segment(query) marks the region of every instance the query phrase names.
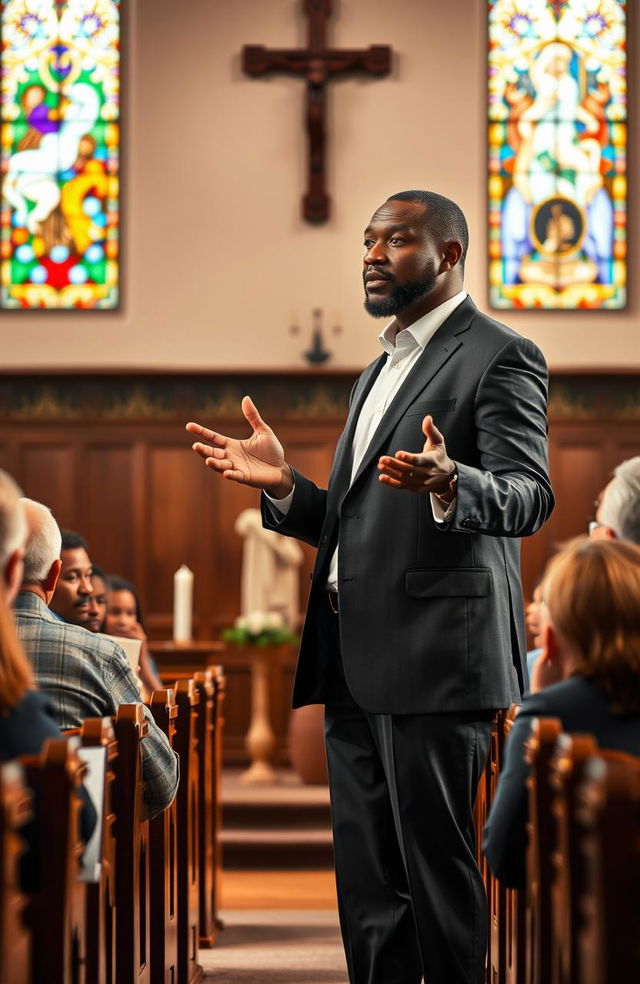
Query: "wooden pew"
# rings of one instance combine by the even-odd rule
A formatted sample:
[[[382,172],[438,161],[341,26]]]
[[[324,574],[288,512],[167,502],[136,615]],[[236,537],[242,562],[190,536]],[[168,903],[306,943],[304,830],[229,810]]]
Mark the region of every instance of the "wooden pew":
[[[489,916],[489,941],[487,959],[487,984],[503,984],[506,972],[506,914],[505,910],[506,888],[492,875],[487,883],[487,893]],[[500,771],[503,763],[505,732],[505,723],[508,717],[511,722],[519,705],[515,705],[510,709],[498,712],[494,729],[492,730],[490,754],[488,766],[487,813],[489,812],[495,798]]]
[[[118,754],[114,767],[113,799],[116,816],[116,984],[150,984],[149,883],[149,824],[144,815],[141,755],[141,740],[147,734],[148,725],[142,704],[121,704],[113,724],[118,744]]]
[[[24,844],[19,831],[32,817],[32,793],[25,787],[23,770],[17,762],[0,765],[0,970],[0,984],[31,984],[31,934],[25,923],[27,899],[20,889],[20,859],[24,851]]]
[[[492,743],[488,761],[478,784],[473,812],[475,832],[475,849],[476,859],[486,885],[487,885],[488,869],[482,851],[483,831],[487,816],[489,774],[492,763],[493,739],[496,726],[494,722],[491,739]]]
[[[220,666],[193,674],[194,683],[199,695],[199,708],[196,720],[196,730],[198,743],[199,805],[199,942],[200,948],[209,948],[214,944],[221,926],[218,910],[221,858],[221,802],[222,708],[224,696],[224,674]]]
[[[180,757],[180,780],[176,798],[178,869],[177,887],[178,897],[178,984],[195,984],[203,978],[203,969],[197,962],[199,935],[199,866],[198,862],[199,842],[198,815],[199,792],[197,724],[196,719],[199,709],[199,694],[193,679],[183,679],[176,682],[176,701],[178,708],[174,746]]]
[[[556,833],[556,838],[552,853],[551,918],[552,925],[551,984],[578,984],[578,963],[577,942],[581,932],[580,899],[584,891],[582,866],[578,851],[579,841],[574,808],[576,792],[583,781],[586,762],[598,753],[598,747],[592,735],[562,734],[558,736],[550,766],[550,782],[552,793],[552,811]]]
[[[528,827],[526,905],[526,984],[549,984],[551,977],[551,938],[552,926],[549,900],[551,895],[552,869],[551,857],[555,836],[554,822],[551,810],[550,764],[554,751],[556,740],[562,729],[560,722],[556,719],[533,719],[527,746],[527,756],[531,769],[528,785],[529,791],[529,816]]]
[[[218,931],[223,929],[223,923],[219,915],[222,866],[222,779],[223,757],[224,717],[224,707],[226,688],[226,678],[223,666],[217,665],[210,668],[213,675],[215,691],[214,714],[214,751],[212,759],[213,775],[212,783],[214,800],[212,821],[213,825],[212,840],[213,857],[212,862],[212,884],[211,913]]]
[[[151,935],[151,961],[150,972],[151,984],[164,984],[178,981],[178,953],[177,949],[178,919],[177,891],[178,881],[177,826],[177,807],[175,799],[170,806],[149,823],[150,889],[151,896],[150,923]],[[154,692],[149,705],[155,722],[165,735],[173,749],[178,709],[173,688]]]
[[[588,760],[584,769],[584,781],[576,792],[575,803],[579,856],[584,867],[584,884],[580,906],[584,919],[578,942],[579,965],[578,984],[605,984],[640,980],[640,906],[638,902],[640,879],[640,759],[621,753],[600,751],[598,757]]]
[[[198,695],[198,711],[196,717],[196,733],[198,749],[198,871],[199,905],[199,947],[210,948],[215,941],[217,930],[212,906],[213,902],[215,819],[214,759],[215,755],[215,685],[212,673],[207,670],[194,673],[193,682]]]
[[[78,738],[66,739],[50,739],[46,741],[39,755],[22,756],[20,760],[25,771],[26,781],[36,794],[41,822],[39,826],[40,854],[38,887],[29,897],[27,920],[32,934],[32,980],[49,984],[90,984],[85,977],[85,886],[78,878],[79,863],[84,847],[79,835],[79,819],[81,801],[77,793],[86,769],[77,754]]]
[[[494,756],[497,747],[496,740],[498,723],[497,716],[492,725],[491,741],[488,759],[478,784],[474,806],[473,814],[475,833],[475,857],[484,883],[487,900],[489,900],[493,878],[482,850],[483,834],[490,804],[491,778],[492,769],[497,766]],[[487,937],[486,980],[490,982],[489,971],[491,963],[491,936],[489,931]]]
[[[520,890],[501,888],[496,879],[494,883],[498,894],[492,905],[496,912],[499,923],[504,925],[505,951],[505,961],[504,978],[505,984],[525,984],[526,970],[526,939],[525,934],[526,916],[525,893]],[[505,714],[504,723],[503,750],[508,739],[519,705],[513,705]]]
[[[199,810],[199,947],[208,948],[213,945],[224,924],[219,916],[222,861],[221,831],[222,827],[222,795],[221,790],[226,680],[223,667],[219,665],[212,665],[203,670],[184,670],[172,677],[172,681],[194,679],[204,710],[197,720],[198,741],[203,753],[199,756],[200,801],[205,804],[205,812]],[[171,666],[162,670],[162,678],[167,681]],[[209,751],[203,735],[209,735],[211,747]]]
[[[98,881],[88,881],[86,887],[86,921],[87,929],[86,970],[87,982],[99,984],[116,984],[116,864],[115,815],[113,807],[113,787],[118,749],[113,724],[109,717],[86,719],[78,733],[82,749],[99,749],[103,751],[102,774],[102,813],[100,820],[98,855],[100,867]]]

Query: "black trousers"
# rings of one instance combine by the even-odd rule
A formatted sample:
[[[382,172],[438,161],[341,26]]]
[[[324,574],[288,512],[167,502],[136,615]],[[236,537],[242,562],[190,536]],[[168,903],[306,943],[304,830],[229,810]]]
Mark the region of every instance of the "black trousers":
[[[329,663],[331,678],[325,713],[325,725],[340,922],[351,984],[427,984],[483,984],[487,930],[487,908],[483,883],[475,861],[473,807],[477,786],[488,757],[493,712],[394,715],[366,713],[355,703],[345,683],[339,647],[338,619],[328,608],[325,628],[336,658]]]

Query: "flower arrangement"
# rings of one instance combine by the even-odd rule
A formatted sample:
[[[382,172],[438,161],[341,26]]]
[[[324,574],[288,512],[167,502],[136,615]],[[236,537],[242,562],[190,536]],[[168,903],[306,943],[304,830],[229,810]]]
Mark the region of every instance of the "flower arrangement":
[[[221,637],[224,641],[231,642],[239,646],[253,645],[261,647],[267,647],[284,643],[297,641],[297,637],[287,629],[282,615],[277,612],[267,612],[256,610],[245,616],[239,616],[235,621],[233,627],[222,630]]]

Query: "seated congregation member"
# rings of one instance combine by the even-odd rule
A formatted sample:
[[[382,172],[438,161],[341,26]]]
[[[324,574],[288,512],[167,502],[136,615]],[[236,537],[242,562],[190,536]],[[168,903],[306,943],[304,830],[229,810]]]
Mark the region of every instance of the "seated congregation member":
[[[624,461],[615,468],[611,479],[602,491],[596,501],[595,519],[589,524],[589,534],[596,539],[625,539],[640,546],[640,455]]]
[[[77,625],[67,624],[56,618],[47,607],[53,595],[60,570],[60,531],[50,511],[44,505],[24,499],[28,529],[22,587],[15,604],[19,637],[32,664],[39,688],[48,695],[59,727],[65,729],[78,727],[85,718],[115,715],[120,704],[140,702],[139,691],[125,654],[118,645]],[[144,793],[147,816],[153,817],[167,807],[175,797],[178,781],[178,757],[171,749],[165,736],[155,724],[149,710],[144,708],[149,730],[142,742]]]
[[[86,628],[92,632],[102,632],[106,613],[108,586],[106,576],[102,570],[94,565],[92,565],[91,581],[92,587],[92,594],[89,601],[89,617],[86,624]]]
[[[532,693],[525,697],[506,744],[505,764],[484,833],[484,852],[493,874],[510,887],[525,886],[526,827],[528,811],[527,783],[529,768],[524,754],[533,718],[544,717],[559,718],[565,732],[592,733],[600,747],[640,755],[640,547],[622,540],[594,540],[583,538],[571,542],[550,561],[541,586],[545,620],[542,629],[542,652],[533,672]]]
[[[35,689],[31,667],[20,646],[10,606],[20,588],[27,526],[19,489],[9,475],[0,471],[0,626],[0,762],[6,762],[25,754],[38,754],[47,739],[62,737],[45,696]],[[24,890],[31,890],[36,886],[39,862],[38,849],[39,840],[37,803],[34,802],[33,817],[20,832],[29,846],[21,861],[21,882]],[[96,823],[95,809],[86,791],[82,787],[81,835],[86,844]]]
[[[595,539],[625,539],[640,546],[640,455],[620,463],[615,469],[611,479],[600,493],[595,503],[595,518],[588,524],[589,535]],[[528,630],[534,637],[535,648],[526,654],[530,681],[534,673],[535,664],[540,655],[539,640],[535,638],[537,634],[539,600],[536,596],[537,587],[532,601],[527,608],[526,616]]]
[[[92,568],[85,539],[77,533],[69,530],[62,530],[60,555],[61,569],[49,607],[59,619],[65,622],[86,627],[90,617],[91,598],[93,593],[93,585],[91,580]]]
[[[541,588],[539,582],[535,587],[533,592],[532,599],[526,607],[525,614],[525,619],[527,630],[533,641],[534,648],[527,651],[527,665],[530,680],[535,665],[541,654],[541,637],[542,617]]]
[[[141,606],[135,587],[125,579],[115,576],[109,576],[106,610],[103,631],[113,636],[141,640],[141,647],[139,659],[139,678],[144,688],[151,692],[162,688],[157,669],[149,652],[146,635],[142,622]]]
[[[25,544],[27,533],[27,524],[24,508],[20,499],[21,492],[14,480],[7,472],[0,470],[0,593],[7,605],[11,605],[20,588],[23,572],[23,563]]]
[[[613,476],[598,496],[595,503],[595,517],[588,525],[589,535],[595,539],[625,539],[640,546],[640,455],[620,463],[614,470]],[[540,654],[539,642],[534,640],[535,649],[527,653],[529,675],[530,681],[535,671],[535,666]],[[534,597],[527,609],[527,627],[535,635],[537,630],[530,622],[530,617],[535,624],[537,607],[535,591]]]
[[[35,689],[31,667],[20,646],[11,612],[4,599],[0,598],[0,762],[6,762],[24,755],[39,754],[46,740],[64,737],[56,723],[52,708],[46,695]],[[24,891],[32,891],[37,887],[40,862],[40,842],[38,801],[34,796],[32,819],[19,831],[28,846],[21,860],[21,886]],[[86,789],[82,785],[78,791],[82,801],[80,816],[80,836],[86,845],[97,822],[95,807]]]

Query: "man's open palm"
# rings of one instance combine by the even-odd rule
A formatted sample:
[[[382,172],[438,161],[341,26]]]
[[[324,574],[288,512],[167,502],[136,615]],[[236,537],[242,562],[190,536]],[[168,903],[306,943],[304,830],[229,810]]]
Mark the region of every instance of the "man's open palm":
[[[380,482],[394,488],[418,492],[428,492],[441,493],[449,489],[449,483],[455,471],[455,463],[448,457],[444,437],[436,426],[431,415],[426,415],[422,423],[422,430],[425,437],[422,453],[414,453],[400,450],[393,456],[385,455],[380,458],[378,465]]]
[[[224,478],[257,488],[284,491],[283,484],[290,484],[290,473],[285,461],[284,450],[272,429],[264,422],[250,397],[245,396],[242,401],[242,412],[253,431],[251,437],[241,440],[222,435],[194,422],[187,423],[186,429],[192,434],[204,439],[210,444],[196,442],[192,449],[205,460],[205,464],[221,474]]]

